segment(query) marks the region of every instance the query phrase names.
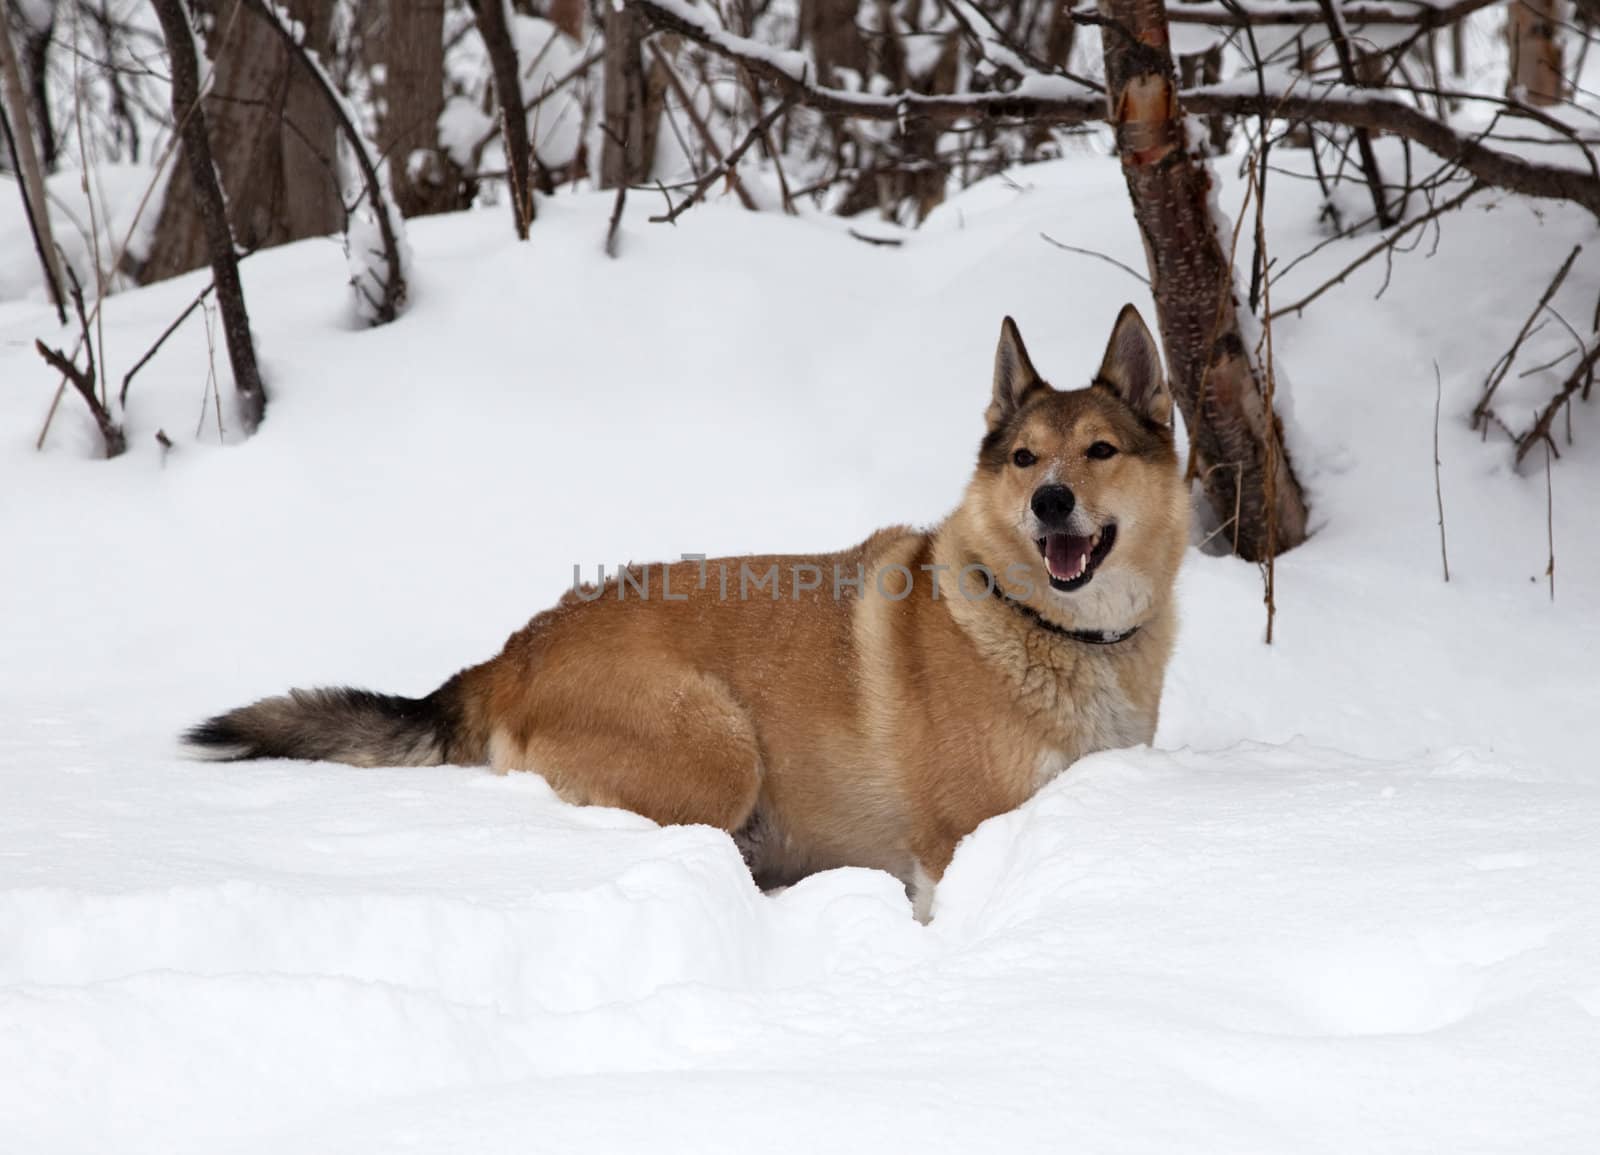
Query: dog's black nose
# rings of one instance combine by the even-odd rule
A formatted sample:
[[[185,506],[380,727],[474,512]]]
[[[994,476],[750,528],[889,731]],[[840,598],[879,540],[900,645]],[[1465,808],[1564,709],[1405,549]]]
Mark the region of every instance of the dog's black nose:
[[[1032,496],[1031,507],[1041,524],[1048,528],[1063,527],[1075,508],[1075,498],[1071,490],[1066,485],[1052,484],[1039,487]]]

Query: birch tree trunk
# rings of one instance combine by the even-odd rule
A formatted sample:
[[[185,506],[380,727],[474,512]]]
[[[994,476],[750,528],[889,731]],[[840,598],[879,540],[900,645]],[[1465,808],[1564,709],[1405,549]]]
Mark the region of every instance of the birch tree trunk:
[[[1188,151],[1162,0],[1100,0],[1109,109],[1134,213],[1145,244],[1151,284],[1172,390],[1191,434],[1195,471],[1221,523],[1228,523],[1237,509],[1236,539],[1239,556],[1258,561],[1298,545],[1306,537],[1307,507],[1282,442],[1281,425],[1268,404],[1266,387],[1241,328],[1232,268],[1209,203],[1212,184],[1208,167]]]

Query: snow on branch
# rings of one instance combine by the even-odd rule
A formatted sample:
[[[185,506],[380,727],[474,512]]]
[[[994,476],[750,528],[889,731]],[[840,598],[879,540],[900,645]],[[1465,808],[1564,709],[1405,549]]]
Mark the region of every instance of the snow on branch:
[[[724,30],[707,9],[679,0],[627,0],[662,30],[675,32],[744,67],[798,103],[828,115],[902,123],[915,118],[942,121],[1006,118],[1067,125],[1108,120],[1105,96],[1070,79],[1036,70],[1016,51],[1004,53],[1005,67],[1022,78],[1013,91],[938,95],[908,92],[869,94],[820,85],[811,79],[807,58],[800,52],[777,49]],[[1600,175],[1585,150],[1587,170],[1533,161],[1491,147],[1403,100],[1372,90],[1341,84],[1308,85],[1303,82],[1204,86],[1178,93],[1183,109],[1194,115],[1261,116],[1292,122],[1318,122],[1389,132],[1418,144],[1488,185],[1530,197],[1573,201],[1600,218]],[[1379,9],[1412,12],[1412,23],[1426,10],[1461,13],[1486,0],[1458,0],[1454,6],[1347,4],[1343,13],[1350,24],[1369,22]],[[1299,1],[1289,5],[1254,5],[1244,11],[1299,11]],[[1319,3],[1303,5],[1317,23],[1325,19]],[[1103,24],[1103,18],[1082,13],[1083,23]],[[1517,114],[1538,115],[1519,104]]]
[[[819,112],[861,119],[899,122],[911,116],[940,121],[974,118],[1019,119],[1073,124],[1105,119],[1104,95],[1066,78],[1026,70],[1023,83],[1013,92],[945,95],[908,92],[884,95],[855,92],[814,83],[809,60],[802,52],[780,49],[725,31],[705,9],[677,0],[627,0],[630,5],[647,15],[657,28],[678,33],[747,68],[754,75],[775,85],[783,95]]]
[[[1284,0],[1280,2],[1249,0],[1226,4],[1207,0],[1196,3],[1175,3],[1167,7],[1168,23],[1225,26],[1317,25],[1323,23],[1323,14],[1315,0]],[[1499,0],[1446,0],[1436,3],[1429,0],[1375,0],[1369,2],[1355,1],[1342,6],[1342,15],[1347,25],[1396,25],[1425,30],[1447,26]],[[1093,7],[1072,12],[1073,17],[1094,14]]]
[[[1584,150],[1588,170],[1536,162],[1484,145],[1479,137],[1465,135],[1408,102],[1370,90],[1337,84],[1302,86],[1303,92],[1269,84],[1264,94],[1223,84],[1180,92],[1181,103],[1193,114],[1256,115],[1264,112],[1277,120],[1333,123],[1389,132],[1418,144],[1489,185],[1533,198],[1567,200],[1580,205],[1600,219],[1600,179],[1591,156]],[[1519,104],[1515,110],[1526,115],[1536,115]]]

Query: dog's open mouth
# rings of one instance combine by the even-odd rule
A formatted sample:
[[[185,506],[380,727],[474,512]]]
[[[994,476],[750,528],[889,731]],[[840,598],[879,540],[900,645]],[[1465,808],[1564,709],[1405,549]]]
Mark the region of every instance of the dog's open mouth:
[[[1097,568],[1110,552],[1115,542],[1116,525],[1108,523],[1090,537],[1059,533],[1051,533],[1035,541],[1045,561],[1051,587],[1059,591],[1069,591],[1081,588],[1091,580]]]

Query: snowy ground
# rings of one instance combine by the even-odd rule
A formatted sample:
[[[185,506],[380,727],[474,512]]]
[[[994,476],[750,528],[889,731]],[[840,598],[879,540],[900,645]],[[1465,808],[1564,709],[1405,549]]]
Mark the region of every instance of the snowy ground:
[[[1600,776],[1597,759],[1600,419],[1580,405],[1573,448],[1553,470],[1558,600],[1548,595],[1545,475],[1515,476],[1504,442],[1481,443],[1464,422],[1485,374],[1568,249],[1596,231],[1580,213],[1487,197],[1396,267],[1380,303],[1381,262],[1276,331],[1294,398],[1293,443],[1316,508],[1317,537],[1280,563],[1278,643],[1267,649],[1256,569],[1193,551],[1183,578],[1184,627],[1155,748],[1097,755],[963,844],[925,928],[886,875],[841,870],[763,897],[723,834],[560,805],[537,778],[475,771],[193,764],[175,757],[173,735],[204,714],[292,684],[349,682],[414,694],[485,654],[570,583],[573,563],[849,544],[886,521],[934,521],[956,501],[976,449],[998,319],[1014,313],[1042,370],[1062,385],[1087,379],[1119,305],[1148,298],[1125,272],[1046,246],[1039,232],[1143,265],[1115,162],[1086,155],[972,189],[898,250],[861,245],[836,222],[705,206],[673,228],[644,223],[658,206],[634,197],[618,262],[600,255],[609,197],[549,201],[523,247],[499,211],[413,224],[414,305],[394,327],[353,328],[338,244],[313,242],[251,257],[245,280],[273,402],[259,436],[222,445],[201,406],[208,354],[195,322],[132,385],[127,457],[104,464],[77,398],[67,396],[42,454],[32,448],[55,385],[30,343],[72,343],[27,284],[25,235],[0,218],[9,299],[0,314],[0,1151],[1076,1151],[1592,1152],[1600,1132]],[[104,340],[114,382],[204,282],[195,276],[107,302]],[[1313,190],[1285,179],[1273,188],[1274,251],[1292,255],[1315,238]],[[1443,477],[1453,582],[1440,582],[1432,464],[1434,359],[1444,378]],[[1371,241],[1333,244],[1274,289],[1282,301],[1316,286]],[[1569,318],[1590,316],[1597,282],[1585,257],[1556,302]],[[1506,413],[1528,412],[1560,368],[1506,385]],[[1563,350],[1551,325],[1520,365]]]

